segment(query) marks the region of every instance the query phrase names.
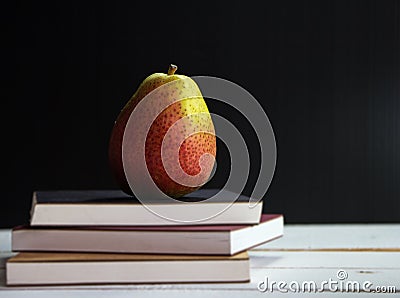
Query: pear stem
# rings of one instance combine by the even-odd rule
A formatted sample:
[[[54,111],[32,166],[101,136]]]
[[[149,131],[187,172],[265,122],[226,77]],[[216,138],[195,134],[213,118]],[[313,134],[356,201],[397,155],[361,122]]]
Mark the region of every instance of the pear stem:
[[[175,71],[177,70],[177,66],[173,64],[170,64],[168,71],[168,75],[174,75]]]

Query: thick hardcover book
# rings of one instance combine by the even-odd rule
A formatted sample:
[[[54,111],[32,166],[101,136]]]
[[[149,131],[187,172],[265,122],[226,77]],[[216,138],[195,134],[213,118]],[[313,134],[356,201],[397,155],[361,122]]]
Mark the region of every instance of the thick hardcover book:
[[[73,284],[158,283],[193,282],[247,282],[250,278],[249,260],[246,252],[234,256],[160,255],[128,254],[73,253],[21,253],[9,259],[6,264],[6,285],[50,285]]]
[[[12,251],[37,251],[94,252],[135,253],[178,254],[199,254],[222,255],[232,255],[277,238],[283,236],[283,216],[278,214],[263,214],[260,223],[255,225],[219,225],[197,226],[139,226],[117,227],[35,227],[25,226],[14,228],[12,232]]]
[[[133,197],[127,195],[121,191],[115,190],[62,191],[34,191],[31,212],[31,226],[107,226],[178,225],[248,224],[259,223],[262,210],[262,201],[255,206],[250,206],[248,197],[242,195],[231,205],[229,199],[238,197],[234,193],[226,191],[218,195],[218,199],[212,203],[206,200],[218,192],[218,190],[208,189],[201,189],[184,197],[185,203],[172,203],[168,201],[157,199],[146,200],[147,207]],[[157,214],[173,214],[172,218],[180,221],[171,220]],[[216,209],[219,213],[213,214]]]

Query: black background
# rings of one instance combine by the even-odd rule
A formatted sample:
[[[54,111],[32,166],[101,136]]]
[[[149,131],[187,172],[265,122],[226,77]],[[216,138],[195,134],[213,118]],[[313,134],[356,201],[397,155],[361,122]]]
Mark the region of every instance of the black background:
[[[260,102],[269,116],[275,132],[278,150],[277,168],[273,182],[265,198],[265,211],[284,213],[287,222],[400,222],[400,1],[275,1],[260,5],[246,1],[183,2],[165,1],[161,4],[153,1],[99,1],[91,3],[82,1],[15,1],[2,8],[2,132],[2,201],[0,211],[0,226],[7,227],[27,222],[32,191],[39,189],[104,189],[117,187],[108,168],[107,153],[108,139],[116,116],[142,80],[153,72],[166,72],[169,62],[177,63],[182,74],[216,76],[230,80],[249,90]],[[223,115],[240,126],[251,148],[252,172],[246,191],[250,191],[257,173],[258,149],[248,124],[239,114],[209,100],[210,111]],[[224,167],[221,171],[209,185],[218,186],[223,180]],[[220,145],[218,158],[220,166],[227,157],[224,147]]]

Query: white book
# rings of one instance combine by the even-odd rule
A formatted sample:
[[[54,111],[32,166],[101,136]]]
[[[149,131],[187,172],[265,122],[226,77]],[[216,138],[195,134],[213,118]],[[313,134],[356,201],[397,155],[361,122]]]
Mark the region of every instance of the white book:
[[[186,203],[173,203],[155,198],[147,201],[147,207],[133,197],[126,195],[122,191],[114,190],[62,191],[38,191],[33,193],[30,226],[133,226],[170,225],[204,225],[227,224],[254,224],[259,223],[262,211],[262,201],[254,206],[250,206],[248,197],[242,195],[232,204],[229,200],[238,196],[230,191],[223,191],[213,203],[206,200],[219,191],[210,189],[201,189],[183,197]],[[161,216],[165,214],[178,221]]]
[[[263,214],[259,224],[251,225],[239,225],[173,226],[140,226],[110,227],[33,227],[25,226],[14,228],[12,232],[12,251],[38,251],[93,252],[140,253],[173,254],[198,254],[221,255],[232,255],[277,238],[283,236],[283,216],[279,214]]]
[[[83,284],[148,283],[206,282],[248,282],[250,278],[249,259],[247,253],[243,253],[228,257],[220,256],[199,256],[193,255],[189,256],[175,255],[111,254],[81,253],[20,253],[6,262],[6,285],[48,285]]]

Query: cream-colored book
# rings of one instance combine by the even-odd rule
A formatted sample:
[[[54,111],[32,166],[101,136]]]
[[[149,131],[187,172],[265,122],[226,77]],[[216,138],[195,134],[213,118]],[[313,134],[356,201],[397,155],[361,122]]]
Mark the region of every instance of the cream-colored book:
[[[231,256],[209,256],[187,255],[162,255],[140,254],[112,254],[90,253],[21,253],[9,259],[6,264],[6,279],[7,285],[52,285],[75,284],[110,284],[133,283],[166,283],[195,282],[248,282],[250,278],[249,259],[246,252]]]

